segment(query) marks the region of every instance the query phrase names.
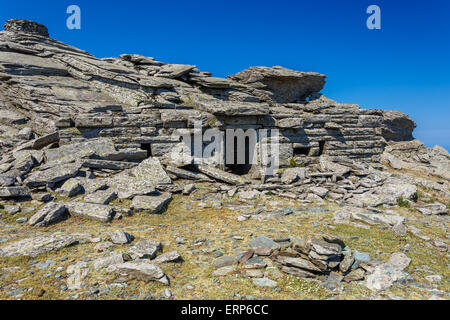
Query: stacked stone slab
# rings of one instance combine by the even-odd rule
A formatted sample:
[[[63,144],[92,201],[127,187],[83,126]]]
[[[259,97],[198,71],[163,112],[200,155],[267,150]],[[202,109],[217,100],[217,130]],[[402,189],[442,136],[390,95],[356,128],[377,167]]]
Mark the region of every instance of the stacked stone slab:
[[[7,120],[16,119],[30,123],[34,132],[40,135],[59,132],[59,145],[72,144],[91,139],[107,137],[112,139],[116,149],[131,153],[144,149],[149,155],[159,157],[165,155],[180,142],[180,138],[172,135],[179,128],[193,133],[194,124],[201,124],[202,129],[216,128],[222,131],[228,128],[278,129],[280,133],[280,166],[315,162],[320,155],[326,154],[336,161],[355,159],[371,162],[379,162],[386,142],[385,138],[396,140],[409,139],[416,124],[404,114],[396,113],[394,118],[377,109],[362,109],[356,104],[342,104],[329,99],[319,93],[324,86],[326,76],[318,73],[294,71],[281,67],[252,67],[225,79],[213,77],[207,72],[201,72],[193,65],[167,64],[141,55],[125,54],[117,58],[98,59],[86,52],[49,38],[46,28],[34,22],[23,20],[9,20],[0,34],[0,100],[2,112],[11,115]],[[14,148],[14,138],[10,140],[1,139],[1,148],[6,151]],[[258,134],[256,144],[260,143],[262,139]]]

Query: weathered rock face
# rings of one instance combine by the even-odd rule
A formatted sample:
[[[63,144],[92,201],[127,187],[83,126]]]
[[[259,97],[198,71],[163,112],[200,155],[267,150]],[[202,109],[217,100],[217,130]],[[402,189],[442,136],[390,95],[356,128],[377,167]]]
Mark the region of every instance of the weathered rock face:
[[[271,101],[281,103],[293,103],[305,101],[311,94],[321,91],[325,83],[326,76],[321,74],[310,72],[303,72],[290,70],[279,66],[270,68],[266,67],[251,67],[227,78],[241,83],[253,89],[252,93],[263,101]]]
[[[45,37],[49,37],[48,29],[43,25],[38,23],[27,20],[16,19],[12,19],[5,22],[4,29],[6,31],[17,32],[21,32],[35,34],[40,35]]]
[[[383,119],[382,134],[385,139],[389,141],[408,141],[413,139],[412,133],[416,126],[415,122],[406,114],[398,111],[392,110],[383,111]]]
[[[0,32],[0,79],[0,94],[2,117],[0,132],[1,150],[46,148],[45,155],[47,161],[62,164],[81,156],[91,159],[83,165],[104,169],[118,169],[131,166],[100,161],[140,161],[146,156],[164,157],[180,143],[180,137],[172,136],[176,129],[187,129],[191,134],[194,123],[199,123],[203,130],[214,128],[222,132],[227,128],[280,129],[280,165],[286,167],[292,158],[299,164],[308,164],[324,153],[333,161],[357,159],[370,162],[379,162],[385,140],[404,140],[410,137],[414,124],[406,115],[378,110],[364,110],[353,104],[342,104],[326,98],[319,94],[325,83],[325,76],[319,73],[295,71],[280,67],[252,67],[225,79],[212,77],[210,73],[199,71],[195,66],[163,63],[152,58],[129,54],[114,58],[98,59],[86,52],[49,38],[46,28],[36,23],[23,20],[10,20],[5,25],[5,31]],[[19,123],[31,127],[36,140],[26,141],[28,135],[19,134]],[[264,138],[258,131],[255,144],[256,148]],[[217,155],[221,160],[226,160],[226,150]]]

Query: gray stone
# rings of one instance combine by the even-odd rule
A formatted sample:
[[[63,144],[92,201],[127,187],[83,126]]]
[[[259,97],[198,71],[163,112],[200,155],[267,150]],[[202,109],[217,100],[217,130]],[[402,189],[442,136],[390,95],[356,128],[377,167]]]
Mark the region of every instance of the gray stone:
[[[117,254],[112,254],[109,256],[104,257],[96,259],[93,264],[93,266],[95,270],[99,270],[103,268],[106,268],[112,265],[115,265],[120,264],[125,262],[121,253],[115,253]]]
[[[139,240],[141,241],[137,242],[134,246],[127,250],[127,254],[134,260],[139,259],[152,259],[156,256],[157,252],[162,250],[162,246],[160,242],[155,241],[151,240]]]
[[[31,217],[29,221],[28,220],[29,225],[43,226],[47,226],[58,222],[64,220],[67,216],[67,207],[62,203],[51,202],[47,204],[35,214]]]
[[[266,278],[253,278],[253,284],[257,286],[264,287],[277,287],[278,283],[276,281]]]
[[[344,281],[348,281],[350,282],[355,281],[359,281],[364,279],[365,277],[365,273],[363,269],[359,268],[349,272],[348,274],[344,276]]]
[[[404,224],[399,222],[400,223],[395,224],[391,229],[393,233],[399,236],[406,236],[407,234],[407,228]]]
[[[263,248],[268,248],[272,250],[278,250],[280,249],[280,245],[269,238],[265,236],[259,236],[255,238],[249,243],[249,245],[252,249]]]
[[[277,262],[278,262],[285,266],[289,267],[293,267],[303,269],[308,271],[321,272],[319,268],[309,261],[305,259],[301,258],[297,258],[284,256],[278,256],[277,258]]]
[[[323,239],[311,239],[308,243],[312,250],[314,250],[317,254],[327,256],[333,256],[341,254],[342,250],[342,246],[336,243],[334,243],[328,242]]]
[[[226,266],[217,269],[212,272],[212,276],[217,277],[232,275],[232,274],[236,273],[236,268],[233,266]]]
[[[116,231],[109,233],[110,239],[114,244],[126,244],[131,242],[134,240],[134,236],[125,232],[120,230],[116,230]]]
[[[83,192],[83,187],[77,179],[73,178],[72,178],[68,180],[56,191],[62,196],[67,197],[73,197]]]
[[[21,209],[19,205],[6,205],[5,204],[4,209],[8,214],[13,215],[21,211]]]
[[[30,190],[26,187],[0,187],[0,198],[19,198],[28,197],[31,195]]]
[[[80,165],[76,163],[66,163],[68,164],[58,165],[49,168],[45,170],[38,170],[32,173],[28,177],[24,182],[27,186],[33,188],[47,185],[51,187],[58,182],[63,181],[75,176],[79,171]]]
[[[212,166],[202,165],[198,165],[198,170],[204,174],[220,181],[223,181],[230,184],[239,185],[247,184],[249,182],[248,181],[241,177],[237,175],[227,172],[221,170],[213,167]]]
[[[58,250],[69,246],[73,244],[77,243],[77,240],[72,236],[59,233],[55,233],[50,235],[40,235],[32,238],[28,238],[14,242],[8,244],[0,248],[0,256],[8,257],[21,256],[28,256],[35,257],[41,254],[49,252]]]
[[[182,193],[185,195],[189,195],[196,189],[195,184],[188,184],[184,186]]]
[[[104,205],[108,205],[109,203],[117,198],[117,193],[114,191],[109,189],[107,190],[99,190],[84,197],[83,201],[90,203],[92,203]]]
[[[67,286],[69,290],[78,290],[86,287],[87,283],[84,281],[85,279],[88,275],[90,271],[88,266],[86,262],[82,261],[81,261],[77,263],[68,267],[66,271],[69,276],[67,279]]]
[[[112,220],[114,214],[114,210],[111,206],[90,203],[74,201],[66,203],[70,216],[74,216],[96,220],[103,222],[108,222]]]
[[[60,164],[72,162],[82,158],[97,157],[101,157],[107,154],[113,153],[116,151],[113,143],[111,139],[107,138],[101,138],[97,139],[93,139],[88,141],[66,145],[61,146],[55,149],[49,149],[45,151],[45,155],[48,163],[56,163]]]
[[[31,196],[32,199],[37,201],[44,202],[48,202],[54,199],[52,195],[49,193],[32,193]]]
[[[218,258],[213,261],[212,266],[216,269],[224,267],[233,265],[238,263],[239,259],[238,257],[234,256],[223,256]]]
[[[127,262],[117,265],[115,271],[121,274],[125,274],[137,279],[145,281],[158,281],[168,285],[167,278],[162,271],[157,265],[144,261],[146,260],[142,260],[138,261]]]
[[[400,252],[395,252],[397,253],[393,253],[387,262],[380,265],[376,266],[374,272],[367,277],[366,285],[370,290],[375,291],[380,291],[385,290],[392,286],[393,283],[406,280],[409,278],[409,275],[403,271],[409,264],[411,260],[405,254]]]
[[[355,262],[355,258],[354,257],[350,255],[346,255],[339,265],[339,270],[344,274],[348,272],[354,263]]]
[[[357,250],[355,250],[353,254],[354,259],[360,262],[367,263],[371,261],[371,258],[369,254],[368,253],[360,252]]]
[[[310,72],[302,72],[290,70],[279,66],[271,67],[251,67],[227,78],[254,88],[263,91],[258,97],[265,100],[283,103],[295,102],[304,100],[313,93],[319,92],[324,87],[326,75]]]
[[[180,254],[176,251],[169,251],[171,252],[164,253],[160,255],[156,258],[152,262],[159,263],[172,262],[176,262],[181,260],[181,258]]]
[[[290,184],[295,182],[299,180],[306,179],[306,168],[289,168],[284,170],[282,175],[281,178],[281,182],[285,184]]]
[[[82,162],[82,166],[87,168],[96,169],[120,170],[123,170],[132,168],[137,166],[138,164],[134,162],[116,161],[106,160],[88,159],[84,159]]]
[[[169,193],[162,193],[158,195],[139,196],[134,197],[131,204],[131,209],[137,212],[142,212],[140,211],[147,212],[153,214],[158,214],[164,212],[168,205],[172,199],[172,195]]]
[[[328,195],[329,191],[328,189],[321,187],[311,187],[309,190],[316,195],[322,198],[324,198]]]

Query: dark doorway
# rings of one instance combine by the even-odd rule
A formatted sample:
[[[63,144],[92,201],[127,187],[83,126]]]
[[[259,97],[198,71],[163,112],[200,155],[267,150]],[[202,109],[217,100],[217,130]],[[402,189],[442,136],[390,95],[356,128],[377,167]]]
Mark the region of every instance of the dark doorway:
[[[319,154],[317,155],[321,156],[323,153],[325,149],[325,141],[319,141]]]
[[[245,137],[245,161],[242,165],[242,163],[238,163],[238,138],[234,136],[234,161],[231,163],[226,163],[226,169],[230,172],[239,175],[244,175],[249,173],[252,167],[253,157],[253,153],[251,156],[250,153],[250,139],[249,137]]]
[[[147,152],[147,158],[148,158],[152,157],[151,146],[151,144],[149,143],[145,143],[141,144],[141,150],[146,150]]]
[[[308,156],[310,153],[311,148],[309,147],[294,147],[293,150],[293,155],[295,156],[299,156],[303,155]]]

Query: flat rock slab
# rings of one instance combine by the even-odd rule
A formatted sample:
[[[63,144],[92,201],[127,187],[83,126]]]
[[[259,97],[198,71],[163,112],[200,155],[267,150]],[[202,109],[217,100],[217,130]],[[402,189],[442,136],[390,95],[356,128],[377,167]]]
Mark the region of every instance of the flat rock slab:
[[[137,166],[138,164],[133,162],[117,161],[108,160],[86,159],[84,159],[82,165],[84,167],[96,169],[120,170],[123,170],[132,168]]]
[[[126,262],[122,264],[118,264],[115,269],[115,271],[121,274],[125,274],[137,279],[145,281],[158,281],[163,283],[168,284],[168,279],[160,268],[155,264],[144,261],[133,261],[131,262]]]
[[[155,182],[151,181],[147,181],[142,179],[137,179],[134,177],[129,175],[127,171],[124,171],[113,177],[108,181],[108,185],[114,190],[115,190],[119,199],[130,199],[140,195],[144,195],[152,193],[156,190]]]
[[[139,195],[146,195],[156,191],[156,186],[161,185],[169,184],[172,182],[170,178],[164,170],[160,162],[157,158],[148,158],[132,169],[126,170],[112,177],[108,183],[113,189],[117,191],[118,197],[120,199],[129,199]]]
[[[144,211],[153,214],[158,214],[163,212],[172,199],[172,195],[169,193],[162,193],[158,195],[142,196],[137,196],[132,200],[131,207],[135,212],[140,212]]]
[[[275,281],[267,278],[253,278],[253,282],[256,286],[265,287],[275,287],[279,284]]]
[[[133,260],[142,259],[152,259],[156,256],[157,252],[162,250],[162,246],[160,242],[155,241],[151,240],[141,240],[128,250],[127,249],[127,253]]]
[[[70,215],[85,218],[91,219],[103,222],[108,222],[112,220],[114,214],[114,210],[111,206],[90,203],[73,201],[66,204]]]
[[[258,236],[249,243],[249,245],[252,249],[263,248],[268,248],[272,250],[278,250],[280,249],[280,245],[271,239],[265,236]]]
[[[78,242],[73,236],[59,233],[56,233],[51,235],[41,235],[31,238],[20,240],[6,245],[0,248],[0,256],[6,257],[23,256],[28,256],[35,257],[41,254],[49,252],[58,250],[69,246],[74,244]]]
[[[146,158],[147,158],[147,151],[145,150],[139,149],[128,148],[124,149],[121,149],[115,152],[110,154],[106,154],[102,157],[104,161],[105,160],[116,161],[139,160],[142,160]]]
[[[45,170],[39,170],[32,172],[28,178],[24,182],[24,184],[31,188],[43,186],[52,186],[58,182],[63,181],[75,176],[79,172],[80,164],[76,163],[66,163],[68,164],[58,165],[49,168]]]
[[[180,178],[193,180],[202,181],[212,182],[213,180],[208,177],[207,175],[200,173],[187,170],[173,166],[167,166],[166,169],[167,172],[172,174]]]
[[[48,163],[65,163],[72,162],[78,159],[91,157],[96,156],[100,158],[106,154],[110,154],[116,151],[114,144],[111,139],[105,138],[101,138],[97,139],[92,139],[86,142],[76,143],[65,145],[55,149],[49,149],[45,151],[45,155]]]
[[[34,215],[29,219],[28,224],[31,225],[41,226],[45,226],[56,223],[63,220],[67,215],[67,207],[63,203],[50,202],[42,208]]]
[[[15,198],[28,197],[31,195],[30,190],[26,187],[19,187],[12,186],[8,187],[1,187],[0,190],[0,198]]]
[[[223,181],[230,184],[237,185],[241,185],[246,184],[249,182],[248,181],[241,177],[237,175],[230,173],[224,171],[213,167],[212,166],[202,165],[197,165],[198,169],[200,172],[217,180]]]
[[[299,268],[304,270],[317,272],[321,272],[321,270],[316,266],[308,260],[301,258],[297,258],[285,256],[278,256],[276,261],[280,263],[285,266]]]
[[[56,132],[34,139],[32,142],[32,148],[38,150],[42,149],[43,148],[48,145],[55,143],[59,141],[59,133],[57,132]]]
[[[169,184],[172,182],[170,178],[164,170],[160,162],[157,158],[148,158],[140,163],[138,166],[130,170],[131,171],[131,175],[138,179],[142,179],[154,182],[155,185],[164,184]]]
[[[99,190],[95,192],[84,197],[84,201],[90,203],[100,204],[104,205],[108,205],[109,203],[117,198],[117,192],[116,192],[112,190]]]
[[[121,253],[110,254],[109,256],[96,259],[93,264],[94,269],[97,270],[104,268],[106,268],[112,265],[115,265],[120,264],[125,262]]]
[[[154,258],[153,262],[158,263],[174,262],[181,261],[181,257],[179,253],[176,251],[172,251],[170,252],[164,253],[160,255],[155,259]]]

